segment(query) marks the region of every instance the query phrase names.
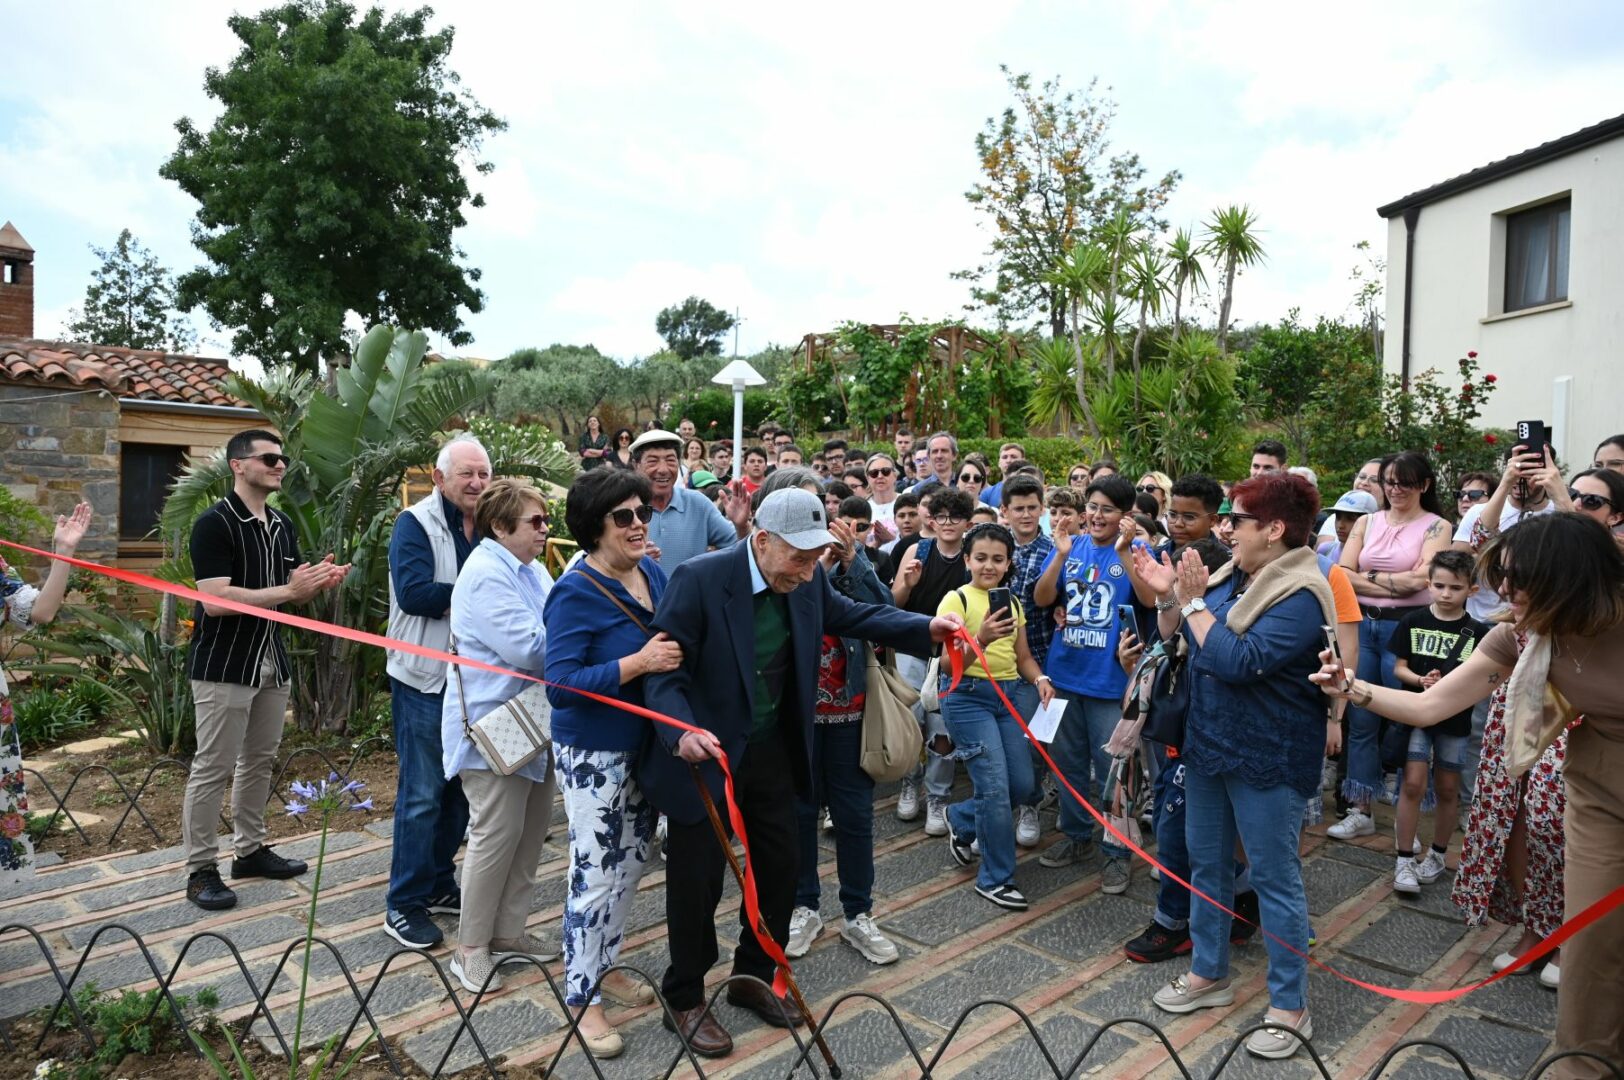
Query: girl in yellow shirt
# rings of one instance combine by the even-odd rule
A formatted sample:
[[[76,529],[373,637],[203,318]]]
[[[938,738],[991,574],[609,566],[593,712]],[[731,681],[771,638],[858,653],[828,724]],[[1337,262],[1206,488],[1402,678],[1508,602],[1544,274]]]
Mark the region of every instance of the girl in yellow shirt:
[[[975,885],[977,893],[1000,907],[1024,911],[1030,903],[1014,885],[1015,849],[1013,808],[1028,801],[1035,782],[1027,739],[1000,699],[995,682],[1011,700],[1020,679],[1036,683],[1040,701],[1047,706],[1055,691],[1029,652],[1025,635],[1017,632],[1026,619],[1017,600],[1002,591],[998,608],[990,609],[994,591],[1006,588],[1016,542],[1003,525],[983,524],[970,529],[963,540],[970,583],[945,595],[937,613],[959,613],[987,657],[986,670],[967,645],[952,643],[943,647],[964,650],[966,679],[949,695],[945,675],[942,682],[942,716],[955,747],[952,755],[964,764],[973,784],[973,798],[948,806],[946,813],[951,854],[960,865],[968,866],[975,857],[971,845],[977,841],[981,860]]]

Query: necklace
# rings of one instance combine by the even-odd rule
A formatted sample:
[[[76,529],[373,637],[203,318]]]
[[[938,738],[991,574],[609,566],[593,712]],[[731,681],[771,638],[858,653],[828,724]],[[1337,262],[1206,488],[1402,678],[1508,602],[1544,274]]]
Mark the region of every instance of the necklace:
[[[634,566],[627,576],[622,576],[611,571],[606,567],[596,562],[592,555],[586,556],[586,562],[600,573],[620,583],[633,598],[646,609],[652,610],[652,604],[645,580],[638,568]]]
[[[1582,663],[1586,661],[1594,650],[1596,642],[1592,640],[1590,647],[1586,650],[1582,659],[1569,654],[1567,658],[1575,667],[1576,674],[1582,674],[1583,670]]]

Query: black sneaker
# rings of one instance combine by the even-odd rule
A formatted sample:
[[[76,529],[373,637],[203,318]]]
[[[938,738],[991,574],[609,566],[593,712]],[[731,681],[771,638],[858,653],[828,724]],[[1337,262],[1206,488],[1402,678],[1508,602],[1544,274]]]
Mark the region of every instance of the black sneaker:
[[[1234,897],[1233,910],[1246,921],[1233,918],[1230,933],[1230,943],[1238,945],[1246,943],[1256,934],[1260,920],[1260,910],[1257,892],[1249,890]]]
[[[976,884],[975,889],[976,893],[995,904],[1006,909],[1022,911],[1029,909],[1029,901],[1013,884],[1008,883],[988,888]]]
[[[461,914],[461,894],[460,889],[454,887],[451,891],[430,899],[427,905],[427,911],[431,914]]]
[[[961,867],[968,866],[974,861],[975,853],[972,848],[972,843],[961,842],[953,830],[950,821],[947,825],[948,830],[947,837],[951,854],[955,862]]]
[[[234,858],[231,867],[232,879],[255,877],[285,879],[296,877],[306,873],[308,866],[303,860],[285,858],[275,853],[270,845],[263,845],[248,856]]]
[[[387,911],[384,930],[404,947],[428,949],[439,946],[444,940],[444,934],[423,909],[415,908],[403,912]]]
[[[217,866],[211,864],[189,874],[186,893],[187,899],[199,907],[208,910],[225,910],[234,907],[237,902],[236,894],[222,882]]]
[[[1188,929],[1171,930],[1153,921],[1142,934],[1126,943],[1124,950],[1129,960],[1139,963],[1158,963],[1191,952],[1192,945]]]

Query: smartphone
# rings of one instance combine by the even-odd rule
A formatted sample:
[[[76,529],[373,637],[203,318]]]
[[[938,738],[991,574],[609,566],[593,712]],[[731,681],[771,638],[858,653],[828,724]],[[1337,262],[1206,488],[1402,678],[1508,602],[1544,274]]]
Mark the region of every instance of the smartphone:
[[[1351,688],[1351,683],[1347,676],[1334,626],[1328,625],[1321,625],[1327,648],[1331,652],[1333,662],[1342,674],[1341,681],[1341,688],[1345,691]]]
[[[1117,613],[1120,624],[1122,630],[1138,635],[1138,626],[1135,608],[1132,604],[1118,604]]]
[[[1543,457],[1546,446],[1552,444],[1552,431],[1543,420],[1525,420],[1516,423],[1516,443],[1522,446],[1526,452],[1538,453]]]
[[[998,587],[988,591],[988,613],[989,617],[995,616],[1002,612],[1007,611],[1011,606],[1011,590],[1006,587]]]

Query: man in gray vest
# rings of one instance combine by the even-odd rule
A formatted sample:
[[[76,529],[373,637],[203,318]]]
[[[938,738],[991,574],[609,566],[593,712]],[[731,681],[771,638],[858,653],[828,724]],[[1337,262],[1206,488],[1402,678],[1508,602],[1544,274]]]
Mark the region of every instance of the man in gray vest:
[[[394,837],[385,925],[386,933],[407,947],[432,948],[443,941],[443,934],[430,917],[431,913],[460,913],[460,892],[454,877],[453,858],[467,828],[469,809],[458,779],[445,779],[440,735],[446,664],[392,648],[387,659],[394,736],[398,758],[398,783],[394,813]],[[464,433],[443,446],[433,471],[434,490],[396,519],[389,549],[389,638],[444,651],[449,643],[451,592],[459,571],[475,545],[473,508],[493,475],[489,457],[479,441]]]

